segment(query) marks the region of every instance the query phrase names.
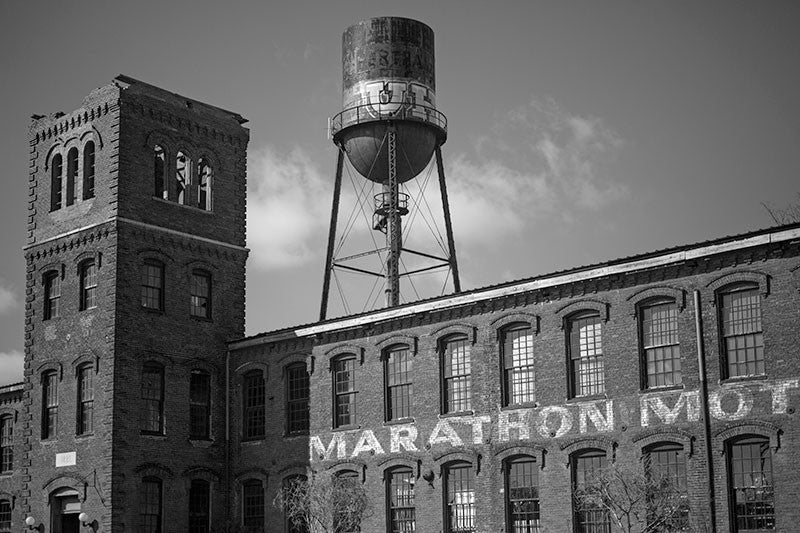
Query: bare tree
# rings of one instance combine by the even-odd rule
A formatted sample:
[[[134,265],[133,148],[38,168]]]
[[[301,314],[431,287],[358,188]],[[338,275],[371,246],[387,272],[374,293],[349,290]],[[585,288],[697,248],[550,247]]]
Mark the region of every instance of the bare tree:
[[[670,531],[690,531],[688,501],[685,493],[671,477],[648,471],[638,462],[634,465],[622,465],[616,464],[607,467],[590,477],[583,483],[574,487],[573,492],[576,508],[581,513],[603,513],[616,523],[620,530],[629,533],[636,531],[643,533],[658,533]]]
[[[798,193],[796,201],[794,204],[788,204],[786,207],[780,208],[768,203],[764,202],[761,203],[772,219],[777,225],[782,225],[800,222],[800,193]]]
[[[371,515],[370,500],[358,478],[339,476],[318,475],[310,479],[299,476],[289,479],[283,486],[274,499],[273,504],[282,510],[295,531],[314,533],[348,533],[360,531],[362,519]]]

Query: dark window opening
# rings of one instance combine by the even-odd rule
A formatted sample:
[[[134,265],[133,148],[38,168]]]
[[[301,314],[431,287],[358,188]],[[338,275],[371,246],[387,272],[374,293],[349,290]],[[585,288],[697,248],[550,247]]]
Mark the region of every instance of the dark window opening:
[[[76,433],[79,435],[90,434],[93,430],[93,403],[94,397],[93,378],[94,368],[91,364],[86,364],[79,367],[77,376],[78,390],[77,397],[78,401],[77,416],[77,429]]]
[[[13,420],[11,416],[0,417],[0,473],[8,473],[13,471]]]
[[[53,211],[60,209],[62,206],[62,190],[63,168],[62,156],[60,154],[56,154],[51,161],[51,187],[50,210]]]
[[[164,265],[155,261],[146,261],[142,266],[141,302],[143,307],[160,311],[164,310]]]
[[[78,149],[74,147],[68,151],[67,158],[67,169],[66,200],[66,205],[70,206],[74,204],[76,197],[76,190],[78,171]]]
[[[93,141],[88,141],[84,147],[83,160],[83,200],[94,198],[95,194],[95,145]]]
[[[304,363],[290,365],[286,370],[286,399],[287,421],[287,433],[291,434],[296,433],[306,433],[309,429],[309,410],[310,388],[309,376]]]
[[[58,409],[58,377],[56,371],[49,371],[42,375],[42,403],[41,434],[43,440],[55,437],[57,433]]]
[[[154,434],[163,434],[164,396],[164,368],[157,364],[150,363],[143,366],[142,375],[142,388],[141,392],[142,400],[142,424],[141,428],[143,433]]]
[[[141,527],[141,533],[162,533],[162,516],[163,512],[162,483],[160,479],[153,477],[145,477],[142,481],[140,492],[139,511]]]
[[[61,281],[60,274],[54,270],[45,274],[43,279],[44,285],[44,299],[43,320],[47,320],[59,317],[60,313]]]
[[[210,485],[207,481],[201,480],[192,480],[189,493],[189,533],[209,533],[210,529]]]
[[[80,295],[79,308],[81,311],[93,308],[97,305],[96,299],[97,285],[97,270],[95,261],[91,260],[83,263],[80,268]]]
[[[212,183],[213,173],[212,168],[205,158],[200,158],[198,162],[197,204],[197,207],[204,210],[211,211],[212,205]]]
[[[530,457],[522,457],[507,461],[505,471],[505,485],[507,528],[507,533],[540,533],[540,510],[538,481],[538,470],[535,460]]]
[[[209,373],[202,371],[192,371],[190,377],[190,438],[197,439],[207,439],[210,437],[211,389],[211,377]]]
[[[261,480],[246,480],[242,485],[242,490],[243,526],[246,528],[253,528],[252,531],[260,531],[264,523],[264,492]]]
[[[168,201],[169,198],[166,175],[166,155],[164,150],[160,145],[155,145],[153,153],[154,167],[154,196]]]
[[[601,450],[588,450],[574,454],[572,460],[573,467],[572,472],[573,480],[573,487],[579,491],[595,481],[596,476],[601,475],[603,470],[606,466],[606,454]],[[580,503],[574,502],[573,507],[574,524],[576,533],[610,533],[610,518],[607,511],[598,505],[587,502]]]
[[[732,443],[728,447],[728,469],[732,520],[736,532],[772,530],[776,528],[775,519],[774,486],[772,474],[771,453],[768,439],[761,437],[747,437]]]
[[[265,413],[266,393],[266,386],[262,371],[251,371],[244,376],[244,395],[243,399],[244,411],[244,433],[243,437],[246,439],[256,439],[265,437],[266,427]]]
[[[191,306],[190,315],[203,318],[211,318],[211,278],[210,274],[201,271],[197,271],[192,273],[190,293]]]

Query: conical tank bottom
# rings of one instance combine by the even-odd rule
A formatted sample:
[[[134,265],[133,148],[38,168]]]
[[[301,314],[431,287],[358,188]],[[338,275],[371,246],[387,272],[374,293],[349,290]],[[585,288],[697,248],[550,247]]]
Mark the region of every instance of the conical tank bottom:
[[[388,150],[388,121],[373,121],[348,127],[339,134],[340,141],[352,165],[361,175],[374,182],[383,183],[388,180],[389,167]],[[437,145],[437,131],[427,124],[411,121],[395,121],[396,135],[396,173],[398,182],[402,183],[412,179],[426,168]]]

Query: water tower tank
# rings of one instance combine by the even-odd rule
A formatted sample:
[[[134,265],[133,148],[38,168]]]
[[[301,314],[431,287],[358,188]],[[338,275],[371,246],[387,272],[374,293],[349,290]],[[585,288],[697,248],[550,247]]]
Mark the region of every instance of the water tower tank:
[[[379,17],[362,21],[348,28],[343,35],[343,111],[331,119],[331,131],[334,141],[344,149],[351,163],[360,174],[377,183],[386,183],[389,171],[387,131],[393,127],[396,135],[396,177],[401,183],[412,179],[426,167],[436,147],[446,141],[446,117],[435,109],[435,74],[434,37],[432,29],[419,21],[397,17]]]

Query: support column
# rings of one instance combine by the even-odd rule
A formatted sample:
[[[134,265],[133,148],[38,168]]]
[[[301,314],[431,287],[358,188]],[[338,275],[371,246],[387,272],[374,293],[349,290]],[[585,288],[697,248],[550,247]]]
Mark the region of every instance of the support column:
[[[399,207],[399,186],[396,169],[396,132],[395,125],[391,123],[388,130],[388,154],[389,172],[388,179],[384,187],[384,194],[388,194],[389,202],[386,239],[388,251],[386,263],[386,307],[393,307],[400,304],[399,264],[402,245],[402,234],[401,219]]]
[[[454,292],[459,293],[461,292],[459,272],[458,267],[451,220],[449,202],[446,187],[445,176],[440,145],[435,147],[435,154],[441,194],[448,245],[448,258],[453,278]]]
[[[321,307],[320,308],[320,322],[326,319],[333,259],[337,223],[341,189],[342,174],[344,159],[344,151],[337,145],[337,163],[331,214],[326,261],[323,283]]]

